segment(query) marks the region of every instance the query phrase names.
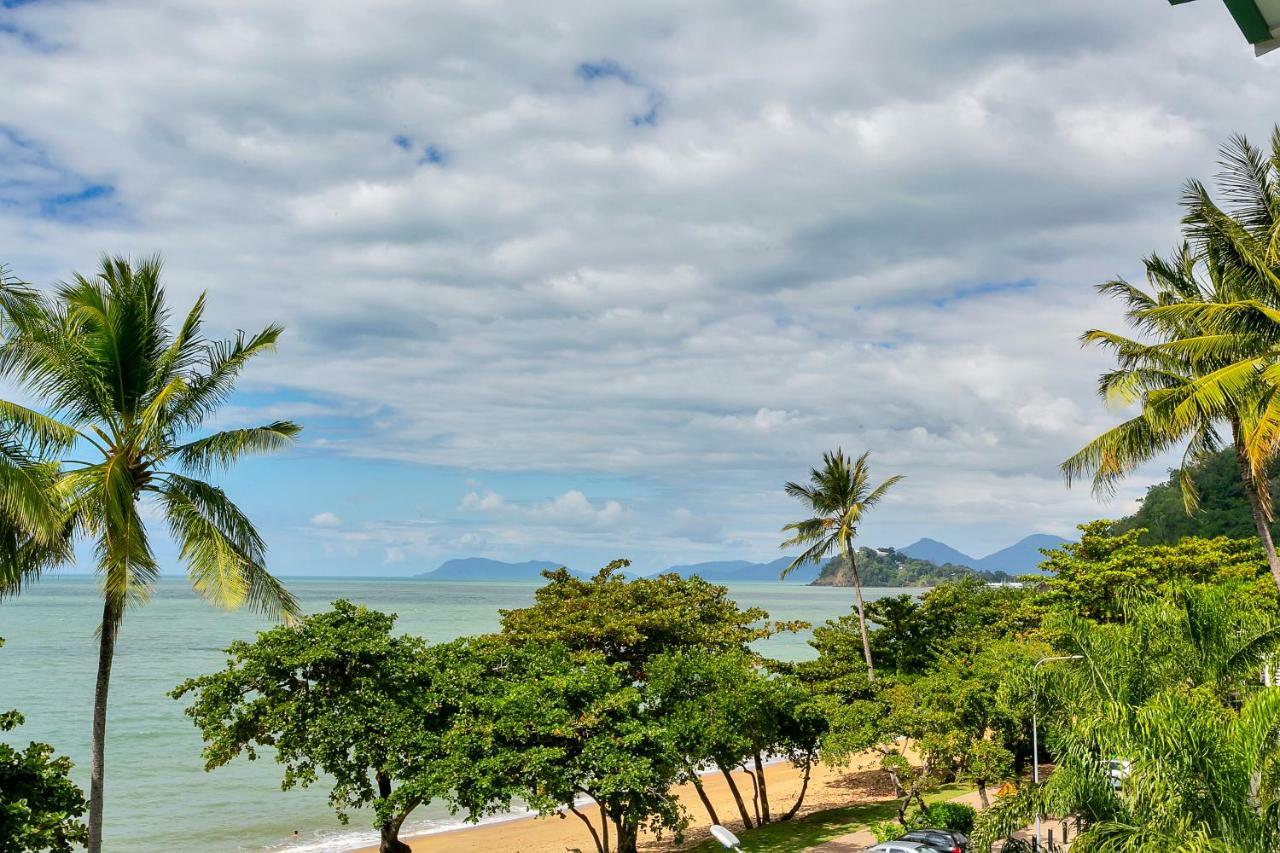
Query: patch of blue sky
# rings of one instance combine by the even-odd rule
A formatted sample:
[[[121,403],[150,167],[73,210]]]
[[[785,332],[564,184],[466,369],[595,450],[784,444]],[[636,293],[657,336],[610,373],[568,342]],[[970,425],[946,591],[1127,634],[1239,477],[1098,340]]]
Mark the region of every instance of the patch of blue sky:
[[[417,161],[417,165],[444,165],[446,158],[445,150],[434,144],[428,144],[421,148],[421,153]],[[403,151],[408,152],[414,151],[417,147],[413,138],[406,135],[401,134],[392,137],[392,143]]]
[[[1011,282],[991,282],[957,288],[950,294],[932,299],[931,303],[939,308],[951,303],[1001,293],[1027,290],[1035,287],[1035,282],[1031,279],[1023,279]]]
[[[597,81],[611,79],[619,81],[626,86],[642,90],[646,97],[646,110],[630,115],[633,127],[655,126],[659,123],[662,109],[665,103],[665,97],[658,89],[642,81],[632,72],[614,59],[605,58],[600,60],[580,63],[576,70],[577,76],[589,85]]]
[[[23,210],[34,216],[61,221],[77,222],[118,213],[121,207],[116,197],[116,189],[112,184],[81,175],[54,160],[41,145],[12,128],[0,126],[0,204],[7,208]]]

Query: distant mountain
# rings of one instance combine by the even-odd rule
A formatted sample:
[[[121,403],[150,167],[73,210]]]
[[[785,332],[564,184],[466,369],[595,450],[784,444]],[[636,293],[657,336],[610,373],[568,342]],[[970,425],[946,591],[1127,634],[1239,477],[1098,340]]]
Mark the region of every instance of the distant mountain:
[[[473,557],[448,560],[433,571],[419,574],[414,577],[442,581],[473,580],[496,581],[541,581],[541,571],[558,569],[563,564],[545,561],[528,561],[520,563],[510,563],[486,558]]]
[[[977,568],[980,561],[946,544],[930,538],[921,538],[917,542],[896,551],[914,559],[926,560],[940,566],[948,564]]]
[[[663,573],[675,573],[685,577],[697,575],[708,581],[714,582],[737,581],[777,581],[783,569],[791,563],[792,557],[783,557],[768,563],[759,563],[742,560],[705,562],[696,564],[672,566]],[[809,565],[799,567],[786,578],[786,582],[808,584],[820,575],[820,567]]]
[[[1069,541],[1061,537],[1049,534],[1031,534],[1013,545],[978,560],[975,568],[986,571],[1002,571],[1012,575],[1038,573],[1039,564],[1046,558],[1040,553],[1040,549],[1053,549]]]

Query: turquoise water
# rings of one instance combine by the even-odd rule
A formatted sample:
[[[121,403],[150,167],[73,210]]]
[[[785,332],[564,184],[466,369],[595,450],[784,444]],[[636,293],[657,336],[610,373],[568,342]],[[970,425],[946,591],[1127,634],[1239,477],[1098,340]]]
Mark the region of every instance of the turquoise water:
[[[355,812],[349,827],[341,826],[327,806],[325,787],[280,792],[280,769],[269,756],[254,762],[240,760],[207,774],[201,766],[201,739],[180,705],[165,695],[184,678],[220,669],[225,659],[221,651],[232,639],[249,638],[270,623],[247,612],[228,613],[209,607],[177,579],[163,581],[151,603],[127,614],[120,636],[110,695],[105,836],[107,850],[158,853],[181,849],[216,851],[287,849],[294,853],[346,850],[377,839],[367,828],[371,816]],[[46,579],[0,605],[0,710],[17,708],[27,716],[27,724],[4,738],[10,742],[47,741],[76,762],[77,781],[87,790],[90,719],[97,650],[94,633],[102,608],[94,580],[87,578]],[[536,583],[429,583],[411,580],[289,579],[289,586],[308,611],[321,610],[338,597],[399,614],[398,629],[438,642],[497,628],[498,610],[532,604]],[[803,619],[817,624],[850,611],[853,590],[767,583],[729,584],[733,597],[744,606],[762,606],[776,619]],[[790,635],[769,639],[763,647],[773,657],[798,660],[812,654],[804,635]],[[419,832],[457,822],[435,805],[418,808],[406,830]],[[916,590],[868,589],[869,599]],[[290,840],[296,828],[301,840]]]

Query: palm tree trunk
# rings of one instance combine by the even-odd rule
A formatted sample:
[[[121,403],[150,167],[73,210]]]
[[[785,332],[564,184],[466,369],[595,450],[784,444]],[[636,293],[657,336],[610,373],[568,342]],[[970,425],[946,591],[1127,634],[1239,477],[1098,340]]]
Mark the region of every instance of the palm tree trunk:
[[[1233,422],[1232,427],[1238,467],[1243,486],[1249,501],[1258,537],[1263,546],[1271,573],[1276,584],[1280,589],[1280,562],[1270,530],[1270,521],[1264,508],[1261,490],[1268,488],[1266,482],[1258,483],[1254,477],[1253,472],[1238,425]]]
[[[116,598],[108,594],[104,605],[102,622],[99,636],[100,644],[92,724],[91,753],[91,774],[87,853],[101,853],[105,764],[105,746],[109,685],[122,606]]]
[[[869,642],[869,635],[865,613],[865,608],[860,579],[856,564],[855,554],[850,546],[846,546],[847,555],[855,591],[857,610],[865,661],[867,668],[869,682],[875,682],[875,672]]]

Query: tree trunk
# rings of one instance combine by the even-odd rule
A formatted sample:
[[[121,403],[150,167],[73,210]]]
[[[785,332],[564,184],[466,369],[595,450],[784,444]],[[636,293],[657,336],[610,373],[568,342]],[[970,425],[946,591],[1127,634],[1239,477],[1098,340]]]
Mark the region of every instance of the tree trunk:
[[[1232,426],[1238,467],[1243,486],[1249,501],[1258,537],[1263,546],[1271,573],[1276,584],[1280,588],[1280,560],[1277,556],[1276,548],[1271,535],[1269,522],[1262,498],[1261,490],[1269,488],[1265,481],[1260,483],[1255,480],[1238,425],[1233,422]]]
[[[988,795],[986,781],[982,779],[976,780],[977,789],[982,807],[984,810],[990,808],[990,803]]]
[[[625,820],[618,823],[618,848],[617,853],[637,853],[638,831],[638,826],[630,821]]]
[[[100,644],[92,724],[91,765],[91,780],[88,825],[87,853],[101,853],[105,764],[105,747],[109,686],[119,624],[122,614],[122,603],[108,595],[104,604],[102,623],[100,629]]]
[[[849,565],[855,591],[856,603],[864,655],[869,681],[875,682],[875,672],[870,648],[869,639],[862,588],[854,551],[850,542],[846,547]]]
[[[767,783],[761,755],[757,751],[754,755],[754,765],[759,788],[760,809],[762,817],[761,824],[767,824],[771,822],[771,817],[770,813],[767,789]]]
[[[721,823],[713,804],[706,793],[700,778],[697,774],[695,769],[691,778],[691,782],[701,801],[707,811],[712,824],[717,826]]]
[[[721,771],[725,779],[734,799],[745,829],[750,829],[754,827],[747,810],[742,796],[731,774],[728,770],[721,768]]]
[[[806,756],[801,788],[794,804],[780,819],[780,821],[788,821],[794,818],[801,807],[805,797],[811,774],[812,762],[812,756]]]
[[[398,839],[398,832],[404,817],[400,817],[379,827],[380,837],[379,853],[412,853],[412,848],[404,842]]]
[[[411,846],[399,840],[398,833],[409,811],[416,806],[416,802],[407,809],[383,823],[379,826],[380,842],[379,853],[412,853]],[[378,771],[375,775],[380,800],[386,801],[392,795],[392,785],[390,777],[382,771]]]
[[[607,852],[594,825],[587,816],[580,812],[575,806],[570,806],[569,811],[583,821],[590,833],[596,847],[597,853],[607,853]]]
[[[759,801],[759,783],[755,775],[747,766],[745,762],[741,766],[744,772],[751,779],[753,787],[752,798],[753,811],[757,825],[762,825]]]

